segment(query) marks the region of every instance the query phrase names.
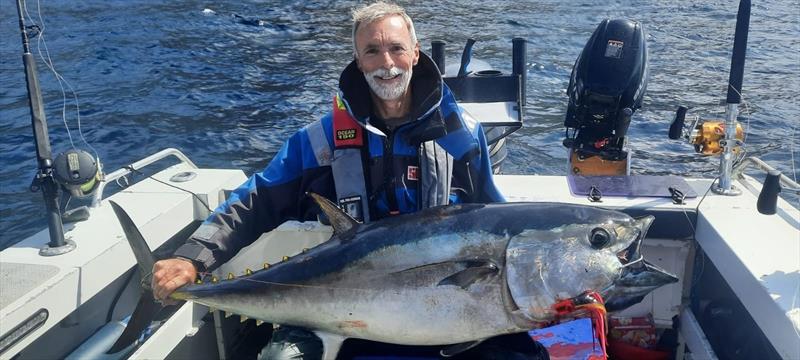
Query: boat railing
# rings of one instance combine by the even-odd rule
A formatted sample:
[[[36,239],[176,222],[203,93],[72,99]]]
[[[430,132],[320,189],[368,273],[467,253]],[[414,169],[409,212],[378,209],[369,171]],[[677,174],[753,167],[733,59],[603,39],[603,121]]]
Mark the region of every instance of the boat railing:
[[[733,178],[739,178],[746,169],[751,165],[753,165],[767,173],[772,171],[776,171],[776,169],[758,157],[752,156],[746,158],[737,166],[733,169]],[[800,194],[800,185],[786,175],[780,174],[780,183],[783,187],[782,189],[796,194]]]
[[[182,162],[187,164],[192,168],[197,169],[198,167],[183,153],[179,150],[174,148],[167,148],[142,159],[131,164],[123,167],[109,174],[104,175],[104,178],[101,180],[97,190],[94,195],[92,202],[91,207],[98,207],[103,197],[103,192],[106,184],[112,181],[115,181],[133,172],[165,158],[169,156],[175,156]]]

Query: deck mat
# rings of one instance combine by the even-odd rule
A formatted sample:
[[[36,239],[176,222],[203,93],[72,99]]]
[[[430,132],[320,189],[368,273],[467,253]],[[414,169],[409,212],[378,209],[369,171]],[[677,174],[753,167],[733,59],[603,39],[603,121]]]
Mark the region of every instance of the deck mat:
[[[17,263],[4,262],[0,264],[0,308],[4,308],[33,289],[42,284],[57,274],[59,270],[57,266],[48,265]]]

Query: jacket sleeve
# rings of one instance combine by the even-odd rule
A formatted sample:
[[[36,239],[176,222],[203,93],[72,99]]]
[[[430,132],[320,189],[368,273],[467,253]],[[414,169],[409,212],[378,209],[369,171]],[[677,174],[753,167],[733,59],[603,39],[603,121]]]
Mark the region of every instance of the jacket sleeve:
[[[506,202],[505,198],[496,186],[493,177],[493,172],[491,164],[491,160],[488,149],[487,140],[482,126],[479,122],[473,131],[473,136],[477,139],[479,147],[479,153],[475,155],[469,163],[469,171],[475,174],[476,183],[475,192],[472,197],[477,202],[489,203],[492,202]]]
[[[311,217],[314,207],[313,202],[305,196],[307,191],[313,191],[329,197],[333,188],[329,167],[320,166],[309,143],[305,127],[289,139],[264,170],[251,176],[246,182],[233,191],[229,198],[217,208],[189,238],[186,243],[176,250],[174,256],[188,259],[206,270],[212,270],[230,259],[241,249],[251,244],[264,233],[272,230],[284,222],[290,220],[306,220]]]

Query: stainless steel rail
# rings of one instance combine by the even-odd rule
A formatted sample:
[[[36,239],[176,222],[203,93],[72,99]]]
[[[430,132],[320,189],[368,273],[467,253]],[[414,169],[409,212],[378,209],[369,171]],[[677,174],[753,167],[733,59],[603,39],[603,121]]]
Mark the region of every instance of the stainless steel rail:
[[[97,190],[94,195],[92,202],[91,207],[97,207],[102,199],[105,186],[108,182],[116,180],[130,174],[133,170],[137,170],[145,167],[155,162],[163,159],[169,156],[175,156],[182,162],[187,164],[194,169],[198,168],[186,155],[179,150],[174,148],[167,148],[131,164],[104,176],[99,185]]]
[[[754,165],[765,172],[774,171],[776,169],[762,160],[754,156],[746,158],[738,165],[733,169],[732,176],[734,178],[739,178],[742,174],[750,165]],[[785,175],[781,174],[780,178],[780,182],[782,186],[782,191],[788,191],[796,194],[800,194],[800,185]]]

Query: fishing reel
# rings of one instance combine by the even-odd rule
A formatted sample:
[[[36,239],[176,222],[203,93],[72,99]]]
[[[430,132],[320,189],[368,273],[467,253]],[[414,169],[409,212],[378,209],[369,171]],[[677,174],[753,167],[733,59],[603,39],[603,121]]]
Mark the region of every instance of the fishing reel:
[[[59,154],[54,161],[53,168],[53,176],[62,189],[74,197],[81,198],[85,198],[91,196],[97,189],[102,177],[100,167],[99,159],[96,159],[86,151],[74,149],[71,149]]]
[[[725,139],[725,121],[716,119],[701,120],[699,116],[695,116],[691,125],[687,128],[685,125],[685,119],[688,108],[680,105],[676,112],[676,116],[671,125],[669,131],[669,138],[673,140],[678,140],[682,138],[689,143],[693,145],[697,153],[708,156],[718,155],[723,151]],[[732,151],[737,154],[741,151],[744,137],[744,132],[740,123],[736,121],[736,142]]]

